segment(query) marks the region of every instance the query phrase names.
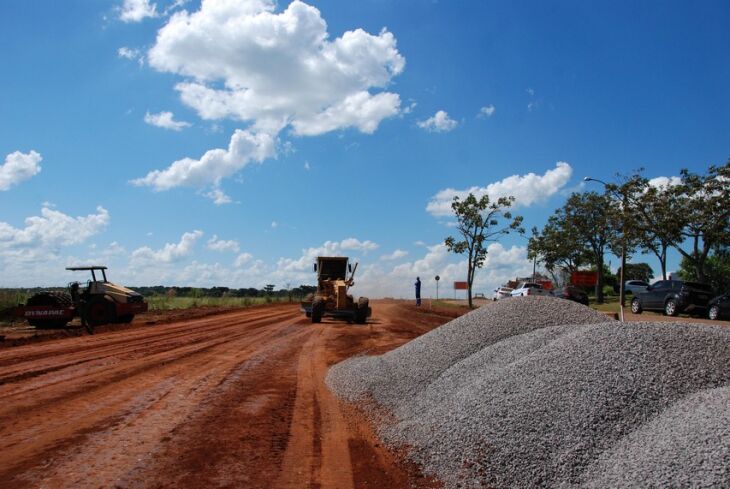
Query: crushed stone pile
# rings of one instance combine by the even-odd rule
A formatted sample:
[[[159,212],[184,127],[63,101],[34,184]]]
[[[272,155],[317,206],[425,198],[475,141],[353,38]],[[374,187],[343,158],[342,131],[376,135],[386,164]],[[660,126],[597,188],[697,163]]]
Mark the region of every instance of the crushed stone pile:
[[[619,323],[577,303],[548,297],[528,297],[503,301],[475,310],[381,356],[351,358],[329,369],[327,383],[342,399],[362,403],[366,411],[374,402],[380,409],[370,410],[385,442],[394,448],[407,446],[414,461],[449,487],[612,487],[660,486],[730,487],[730,329],[712,325],[669,323]]]

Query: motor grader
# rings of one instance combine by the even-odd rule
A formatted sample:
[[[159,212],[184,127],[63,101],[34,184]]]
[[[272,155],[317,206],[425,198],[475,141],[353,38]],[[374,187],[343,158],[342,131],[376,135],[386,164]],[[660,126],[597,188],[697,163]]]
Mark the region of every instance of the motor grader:
[[[84,267],[67,267],[68,271],[90,271],[92,279],[87,281],[86,286],[77,281],[69,283],[67,292],[44,291],[31,296],[25,304],[16,308],[15,315],[26,319],[29,324],[37,328],[63,328],[76,316],[80,317],[82,323],[91,334],[95,326],[111,323],[130,323],[136,314],[147,311],[148,305],[141,294],[108,281],[106,274],[107,266],[86,266]]]
[[[372,313],[368,298],[360,297],[356,302],[352,295],[348,294],[348,289],[354,285],[354,277],[358,264],[352,267],[347,257],[318,257],[313,269],[317,274],[317,291],[313,294],[309,294],[301,303],[300,309],[310,318],[312,323],[320,323],[324,316],[347,320],[350,323],[365,324]]]

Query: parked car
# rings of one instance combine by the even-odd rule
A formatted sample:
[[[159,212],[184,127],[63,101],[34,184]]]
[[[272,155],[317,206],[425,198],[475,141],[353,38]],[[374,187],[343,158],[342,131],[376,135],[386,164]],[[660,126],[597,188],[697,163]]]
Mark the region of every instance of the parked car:
[[[511,297],[511,292],[514,290],[510,287],[500,287],[496,289],[494,289],[493,301],[497,301],[497,300],[509,297]]]
[[[630,280],[624,282],[624,289],[626,294],[631,294],[636,295],[639,293],[646,291],[649,285],[647,282],[639,280]]]
[[[523,282],[516,288],[510,293],[512,297],[524,296],[535,295],[540,295],[545,296],[550,295],[550,292],[544,289],[540,284],[531,282]]]
[[[730,291],[727,291],[726,293],[714,298],[709,302],[708,307],[708,315],[709,319],[715,320],[723,318],[730,318]]]
[[[682,312],[697,313],[706,311],[713,291],[709,285],[700,283],[675,280],[662,280],[648,287],[646,291],[636,295],[631,302],[631,311],[635,314],[639,314],[644,310],[662,311],[669,316],[675,316]]]
[[[588,306],[589,302],[588,296],[585,291],[577,287],[573,286],[567,286],[559,288],[552,291],[551,294],[556,297],[562,298],[575,301],[582,304]]]

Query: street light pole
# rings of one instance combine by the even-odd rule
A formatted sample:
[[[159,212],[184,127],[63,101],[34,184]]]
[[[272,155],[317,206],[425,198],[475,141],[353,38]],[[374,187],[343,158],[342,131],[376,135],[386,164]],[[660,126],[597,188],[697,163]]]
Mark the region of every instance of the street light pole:
[[[626,207],[626,196],[622,194],[622,218],[621,222],[622,228],[622,241],[621,264],[619,278],[620,282],[619,287],[620,302],[619,313],[619,321],[624,322],[625,287],[624,277],[626,262],[626,217],[625,213]],[[585,177],[584,182],[593,181],[602,184],[607,190],[608,184],[600,180],[589,177]]]

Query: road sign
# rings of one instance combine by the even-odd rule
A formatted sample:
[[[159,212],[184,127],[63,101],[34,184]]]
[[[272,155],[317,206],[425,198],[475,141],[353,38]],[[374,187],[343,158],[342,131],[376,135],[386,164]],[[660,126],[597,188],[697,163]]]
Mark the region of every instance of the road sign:
[[[455,281],[454,284],[454,290],[466,290],[468,289],[468,285],[466,281]]]

